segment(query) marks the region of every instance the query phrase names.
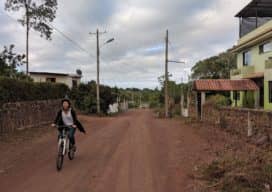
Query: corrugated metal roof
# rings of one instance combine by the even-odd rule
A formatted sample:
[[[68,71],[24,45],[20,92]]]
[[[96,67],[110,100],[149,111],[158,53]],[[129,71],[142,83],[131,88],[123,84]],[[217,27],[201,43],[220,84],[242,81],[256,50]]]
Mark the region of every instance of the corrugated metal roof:
[[[196,80],[193,85],[193,89],[197,91],[245,91],[247,90],[254,91],[259,89],[255,82],[249,79],[236,80],[224,79],[209,79],[207,80]]]
[[[236,17],[268,17],[272,17],[272,1],[270,0],[252,0],[248,5],[243,8],[240,12],[236,14]]]

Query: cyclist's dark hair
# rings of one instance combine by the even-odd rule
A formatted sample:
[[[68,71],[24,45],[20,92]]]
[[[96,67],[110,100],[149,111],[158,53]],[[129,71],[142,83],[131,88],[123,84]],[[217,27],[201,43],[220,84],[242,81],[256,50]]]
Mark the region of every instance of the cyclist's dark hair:
[[[68,98],[64,98],[63,100],[62,98],[61,104],[63,105],[64,102],[68,102],[70,108],[71,106],[71,102]]]

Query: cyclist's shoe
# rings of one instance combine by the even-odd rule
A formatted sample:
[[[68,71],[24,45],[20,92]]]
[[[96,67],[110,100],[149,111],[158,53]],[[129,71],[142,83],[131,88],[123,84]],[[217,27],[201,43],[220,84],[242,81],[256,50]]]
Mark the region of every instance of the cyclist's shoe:
[[[71,148],[69,148],[75,152],[76,152],[76,145],[71,145]]]

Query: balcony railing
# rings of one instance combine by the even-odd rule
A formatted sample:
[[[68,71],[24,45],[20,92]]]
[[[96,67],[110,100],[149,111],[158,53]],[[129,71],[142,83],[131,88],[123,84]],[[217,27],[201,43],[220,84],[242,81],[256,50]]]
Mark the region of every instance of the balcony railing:
[[[231,70],[231,76],[242,75],[246,75],[254,73],[255,69],[255,67],[253,66],[244,66],[244,67],[236,69]]]
[[[253,66],[245,66],[241,68],[241,74],[245,75],[254,73],[255,69],[255,67]]]
[[[242,74],[241,73],[241,69],[232,69],[231,72],[231,76],[234,76]]]
[[[272,69],[272,60],[270,59],[268,60],[266,60],[265,65],[265,69]]]

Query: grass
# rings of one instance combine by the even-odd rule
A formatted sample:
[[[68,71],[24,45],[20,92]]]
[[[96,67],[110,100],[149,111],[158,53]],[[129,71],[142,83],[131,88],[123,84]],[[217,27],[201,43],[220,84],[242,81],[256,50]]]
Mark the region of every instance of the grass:
[[[207,188],[212,191],[231,192],[260,192],[271,191],[272,185],[272,152],[269,150],[266,151],[258,152],[252,155],[248,155],[245,159],[233,158],[227,158],[222,157],[220,160],[214,161],[209,164],[202,167],[201,172],[202,178],[207,184]]]

